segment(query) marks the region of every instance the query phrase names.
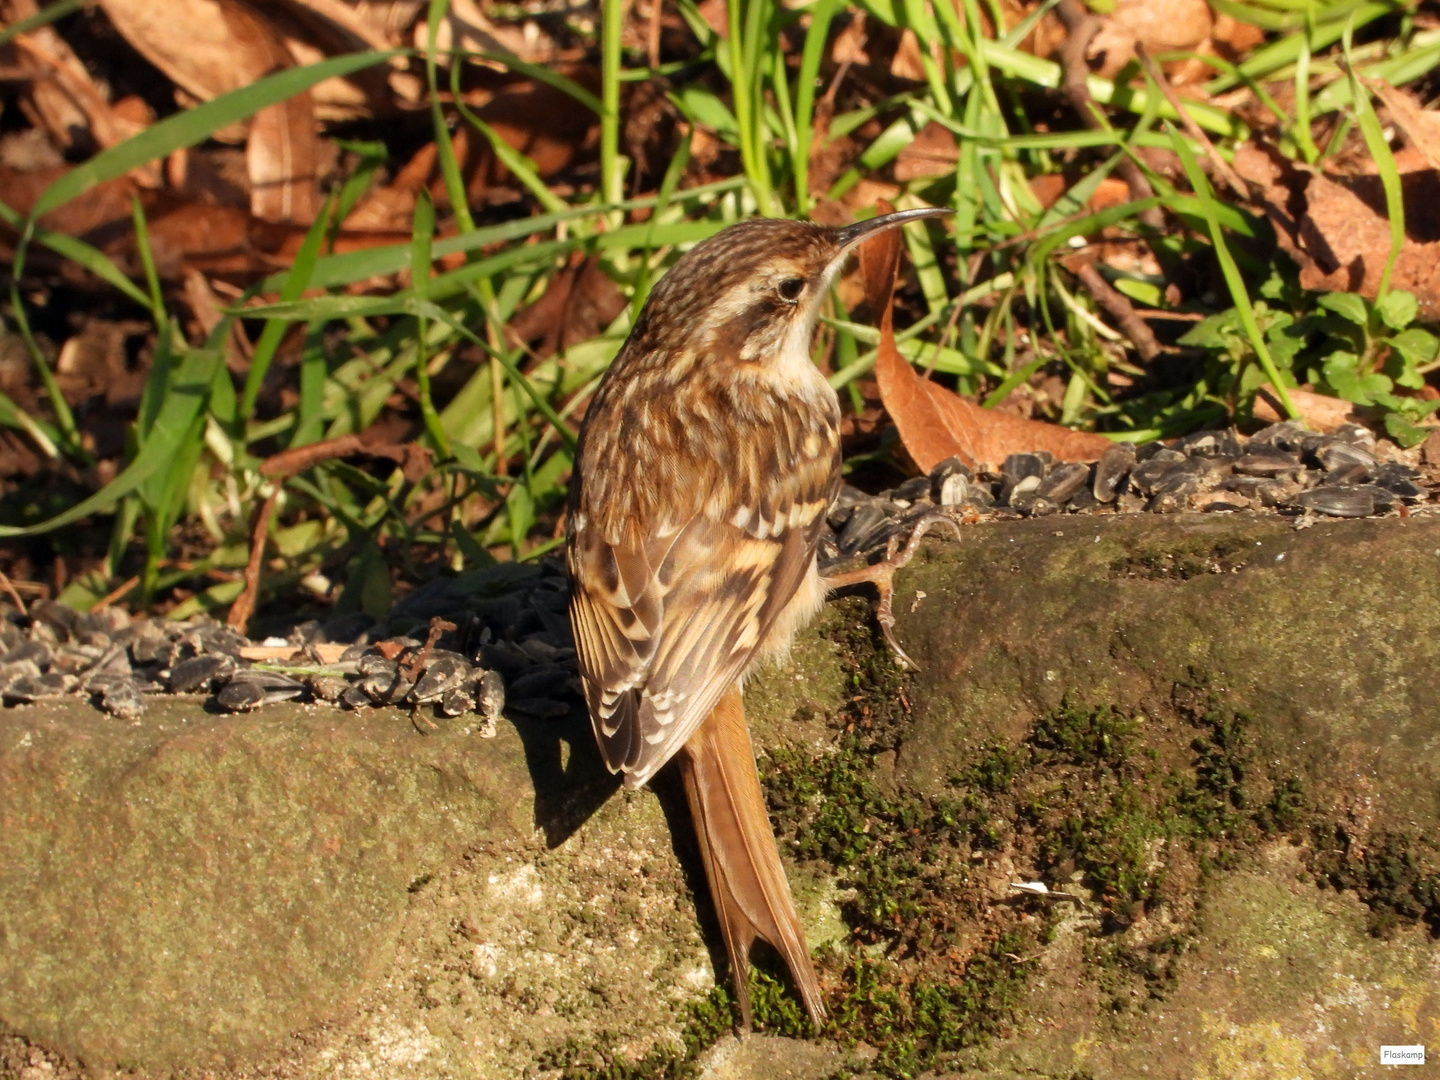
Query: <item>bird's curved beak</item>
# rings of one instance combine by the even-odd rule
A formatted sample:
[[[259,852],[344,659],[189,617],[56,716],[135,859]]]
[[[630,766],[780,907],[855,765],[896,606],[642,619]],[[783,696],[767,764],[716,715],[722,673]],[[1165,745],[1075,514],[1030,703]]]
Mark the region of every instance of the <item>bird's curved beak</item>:
[[[953,210],[940,207],[924,207],[890,213],[853,224],[839,229],[836,234],[842,252],[849,250],[865,239],[877,233],[912,221],[953,214]]]

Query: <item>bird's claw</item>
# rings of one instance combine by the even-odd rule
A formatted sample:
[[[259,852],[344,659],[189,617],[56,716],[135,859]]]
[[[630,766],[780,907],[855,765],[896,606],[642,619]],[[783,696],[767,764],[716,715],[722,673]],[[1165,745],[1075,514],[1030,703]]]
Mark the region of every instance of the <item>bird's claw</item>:
[[[953,529],[956,541],[961,536],[958,524],[946,514],[935,511],[923,515],[915,521],[902,548],[899,534],[892,535],[887,543],[885,558],[875,564],[827,579],[826,584],[831,589],[867,582],[875,583],[879,596],[876,608],[876,617],[885,640],[901,664],[918,671],[920,666],[907,654],[894,637],[893,630],[896,621],[893,612],[893,579],[896,571],[906,566],[914,556],[923,537],[934,525],[943,525]]]

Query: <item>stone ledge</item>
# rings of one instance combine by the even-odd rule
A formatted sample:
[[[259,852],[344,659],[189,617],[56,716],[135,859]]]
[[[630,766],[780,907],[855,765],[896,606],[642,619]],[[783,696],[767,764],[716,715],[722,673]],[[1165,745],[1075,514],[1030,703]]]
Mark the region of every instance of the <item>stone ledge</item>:
[[[599,768],[583,720],[505,725],[493,741],[456,733],[420,734],[400,711],[342,714],[320,706],[274,706],[241,718],[207,715],[198,699],[169,699],[131,727],[71,703],[0,711],[0,1033],[0,1077],[19,1077],[32,1053],[62,1076],[122,1069],[142,1075],[480,1077],[538,1076],[541,1063],[633,1061],[679,1040],[686,1009],[711,986],[719,942],[691,897],[703,888],[677,792],[621,794]],[[1346,821],[1353,843],[1403,834],[1422,846],[1440,839],[1440,518],[1320,524],[1302,531],[1274,518],[1055,518],[967,529],[961,544],[931,544],[899,581],[897,634],[924,668],[906,686],[914,712],[897,752],[875,761],[887,789],[924,792],[940,789],[992,745],[1016,745],[1034,722],[1066,701],[1144,715],[1153,744],[1183,759],[1194,732],[1171,719],[1177,683],[1203,685],[1246,714],[1269,771],[1302,776],[1318,811]],[[1363,1075],[1368,1043],[1440,1041],[1440,950],[1411,916],[1387,940],[1371,936],[1359,894],[1316,889],[1295,837],[1255,847],[1240,864],[1198,885],[1192,944],[1158,1001],[1116,1018],[1099,989],[1111,978],[1088,951],[1095,925],[1060,920],[1006,1034],[972,1056],[979,1076],[1133,1073],[1143,1063],[1153,1076],[1224,1076],[1244,1046],[1301,1070]],[[746,692],[758,743],[826,754],[849,695],[835,607],[783,665],[758,676]],[[814,943],[843,937],[830,868],[815,862],[791,868]],[[992,905],[1031,869],[1000,850],[984,871]],[[1173,1040],[1156,1050],[1149,1024]],[[747,1054],[716,1056],[737,1069]]]

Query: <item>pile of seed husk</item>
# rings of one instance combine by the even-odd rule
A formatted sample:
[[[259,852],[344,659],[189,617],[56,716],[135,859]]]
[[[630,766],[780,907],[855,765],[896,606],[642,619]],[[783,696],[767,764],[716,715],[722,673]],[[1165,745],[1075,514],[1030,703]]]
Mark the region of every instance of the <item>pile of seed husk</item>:
[[[1440,491],[1414,466],[1419,457],[1357,425],[1347,425],[1330,434],[1317,433],[1288,422],[1274,424],[1248,437],[1231,430],[1200,431],[1170,443],[1115,444],[1094,463],[1056,462],[1048,452],[1009,455],[997,471],[976,473],[955,457],[939,463],[928,476],[916,477],[876,496],[846,485],[827,517],[832,533],[822,542],[821,565],[877,551],[923,516],[939,511],[966,520],[1000,520],[1063,514],[1215,512],[1250,511],[1291,516],[1303,521],[1320,517],[1357,518],[1406,513],[1436,504]]]
[[[397,602],[382,622],[358,612],[288,626],[255,642],[206,616],[181,621],[130,616],[114,607],[81,614],[52,600],[35,603],[25,612],[0,602],[0,698],[7,706],[78,694],[118,718],[137,719],[151,694],[204,694],[207,709],[242,713],[276,701],[308,701],[350,710],[387,705],[407,708],[417,729],[427,733],[452,724],[486,736],[502,711],[549,719],[582,708],[567,609],[567,581],[563,565],[552,559],[535,564],[501,564],[427,582]],[[1350,518],[1428,511],[1437,505],[1437,487],[1415,467],[1417,456],[1354,426],[1321,435],[1289,423],[1277,423],[1247,438],[1232,431],[1204,431],[1168,444],[1115,445],[1093,464],[1057,462],[1046,453],[1013,453],[996,472],[974,472],[955,458],[878,496],[845,486],[827,518],[830,529],[821,541],[821,566],[880,552],[925,516],[939,513],[961,522],[1082,514],[1250,511],[1294,516],[1300,525],[1319,516]]]
[[[382,623],[359,613],[297,624],[287,634],[254,641],[205,615],[181,621],[131,616],[114,607],[83,613],[46,599],[25,610],[0,603],[0,697],[7,706],[77,695],[120,719],[136,719],[144,713],[147,698],[162,693],[204,695],[206,708],[221,712],[245,712],[278,701],[308,701],[350,710],[390,705],[408,709],[416,728],[427,733],[452,724],[488,737],[503,710],[538,717],[561,717],[579,704],[575,659],[568,623],[565,573],[557,562],[534,565],[509,564],[428,582],[397,603]]]

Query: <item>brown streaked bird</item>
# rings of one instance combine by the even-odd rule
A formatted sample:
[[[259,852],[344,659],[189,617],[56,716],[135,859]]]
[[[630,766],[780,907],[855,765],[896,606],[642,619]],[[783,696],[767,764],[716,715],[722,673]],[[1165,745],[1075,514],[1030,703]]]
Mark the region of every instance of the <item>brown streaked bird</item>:
[[[741,681],[760,659],[786,650],[795,631],[816,613],[827,591],[815,564],[825,513],[840,484],[839,409],[835,393],[810,358],[811,337],[821,301],[851,250],[878,231],[950,211],[926,208],[895,213],[839,229],[788,220],[754,219],[730,227],[684,254],[656,286],[590,404],[581,433],[568,511],[570,609],[586,700],[602,757],[630,789],[641,787],[673,756],[681,769],[745,1027],[750,1025],[749,950],[758,936],[782,955],[815,1025],[825,1018],[822,997],[765,809],[741,701]]]

